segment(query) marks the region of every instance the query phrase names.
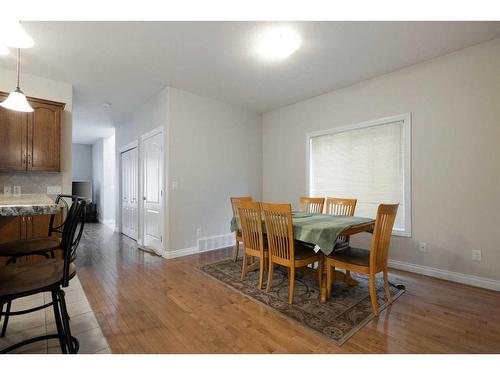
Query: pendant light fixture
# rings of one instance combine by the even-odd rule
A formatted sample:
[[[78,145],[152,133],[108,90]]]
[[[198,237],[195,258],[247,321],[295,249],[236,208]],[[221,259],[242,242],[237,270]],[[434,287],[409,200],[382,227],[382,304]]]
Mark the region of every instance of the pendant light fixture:
[[[1,103],[0,104],[2,107],[16,111],[23,112],[33,112],[33,108],[29,104],[24,93],[20,89],[19,85],[20,69],[20,48],[18,48],[17,55],[17,85],[15,90],[10,93],[6,100]]]

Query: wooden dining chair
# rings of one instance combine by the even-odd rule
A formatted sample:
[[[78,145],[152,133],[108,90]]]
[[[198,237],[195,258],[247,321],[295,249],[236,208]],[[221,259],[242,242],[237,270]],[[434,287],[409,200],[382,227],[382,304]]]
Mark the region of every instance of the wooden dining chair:
[[[230,197],[231,204],[233,213],[233,217],[238,215],[237,207],[236,209],[236,204],[240,201],[252,201],[252,197],[248,196],[244,196],[240,197]],[[238,258],[239,248],[239,243],[244,241],[243,240],[242,234],[240,230],[235,231],[235,251],[233,259],[234,262],[236,262]]]
[[[259,202],[247,201],[240,201],[236,203],[241,225],[241,229],[243,240],[243,258],[241,280],[243,280],[247,272],[247,256],[259,258],[259,289],[262,289],[263,283],[263,278],[267,262],[268,254],[267,245],[264,240],[263,232],[261,211]]]
[[[289,303],[293,304],[295,283],[295,269],[305,267],[318,261],[320,266],[317,268],[318,280],[320,287],[321,285],[323,268],[323,257],[310,248],[301,245],[294,240],[292,220],[292,212],[290,204],[279,204],[261,203],[261,206],[265,221],[267,238],[269,250],[269,266],[267,287],[266,291],[269,292],[272,284],[274,265],[277,264],[288,268],[289,272],[289,281],[290,285],[289,294]]]
[[[300,211],[303,212],[311,213],[315,214],[319,214],[323,213],[323,211],[325,200],[324,198],[301,197],[300,197]]]
[[[327,197],[326,200],[325,214],[330,215],[350,216],[354,216],[354,214],[357,202],[357,199],[336,198],[332,197]],[[339,242],[349,242],[349,236],[339,236],[337,240]]]
[[[326,202],[325,213],[329,215],[354,216],[354,214],[357,202],[357,199],[338,198],[332,197],[327,197]],[[339,236],[336,241],[334,245],[334,251],[339,251],[345,249],[349,244],[350,240],[349,236]],[[346,271],[346,278],[350,280],[350,271]]]
[[[387,265],[389,245],[392,234],[392,231],[398,208],[398,204],[381,204],[378,208],[374,231],[372,237],[370,250],[356,248],[350,247],[344,251],[340,252],[333,252],[326,258],[327,278],[327,295],[330,296],[335,272],[335,268],[338,268],[369,275],[369,287],[372,309],[375,316],[379,315],[375,279],[376,273],[383,272],[384,282],[384,288],[389,304],[392,304],[392,298],[389,290]]]

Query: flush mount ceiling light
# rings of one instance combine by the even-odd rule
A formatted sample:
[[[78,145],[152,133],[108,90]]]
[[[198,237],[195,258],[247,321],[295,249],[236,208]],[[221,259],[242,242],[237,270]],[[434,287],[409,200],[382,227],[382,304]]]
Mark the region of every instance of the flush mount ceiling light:
[[[17,48],[29,48],[33,46],[34,42],[33,40],[24,29],[19,21],[2,21],[0,24],[0,44],[8,47]]]
[[[15,90],[10,93],[8,97],[0,105],[5,108],[21,112],[33,112],[33,108],[28,103],[25,95],[20,89],[19,85],[20,69],[20,49],[18,49],[17,60],[17,85]]]
[[[299,49],[302,43],[299,35],[292,29],[284,27],[279,27],[264,31],[259,37],[257,43],[257,53],[263,58],[267,60],[281,60],[291,55]]]

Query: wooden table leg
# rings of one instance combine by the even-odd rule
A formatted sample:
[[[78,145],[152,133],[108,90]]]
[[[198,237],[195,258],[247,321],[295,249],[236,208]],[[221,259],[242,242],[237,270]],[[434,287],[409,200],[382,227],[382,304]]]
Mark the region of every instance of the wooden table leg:
[[[321,288],[321,303],[325,303],[327,298],[327,273],[326,258],[323,254],[323,261],[322,259],[323,265],[323,270]]]
[[[335,273],[335,280],[339,280],[345,282],[349,286],[355,286],[359,284],[359,282],[351,277],[351,275],[349,271],[344,272],[336,270]],[[321,290],[321,302],[324,304],[329,296],[327,296],[327,274],[326,259],[324,259],[324,263]]]
[[[336,271],[335,274],[335,280],[339,280],[344,282],[349,286],[356,286],[360,283],[358,281],[352,278],[350,272],[348,271],[345,273],[341,271]]]

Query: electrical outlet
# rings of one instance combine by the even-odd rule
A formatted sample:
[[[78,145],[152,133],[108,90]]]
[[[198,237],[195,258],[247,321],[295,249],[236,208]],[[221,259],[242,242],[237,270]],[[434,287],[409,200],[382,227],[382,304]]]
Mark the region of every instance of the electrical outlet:
[[[472,260],[475,261],[481,261],[482,259],[482,255],[481,250],[472,250]]]
[[[201,228],[197,228],[196,233],[196,235],[198,238],[201,237],[202,232]]]
[[[47,194],[50,195],[54,195],[61,194],[61,186],[47,186]]]
[[[13,195],[21,195],[21,186],[14,186],[13,189]]]
[[[172,190],[176,190],[178,187],[178,183],[177,181],[173,181],[172,184]]]
[[[418,245],[418,250],[421,252],[427,252],[427,244],[424,242],[419,242]]]
[[[11,186],[8,186],[4,185],[4,195],[11,195],[12,193]]]

